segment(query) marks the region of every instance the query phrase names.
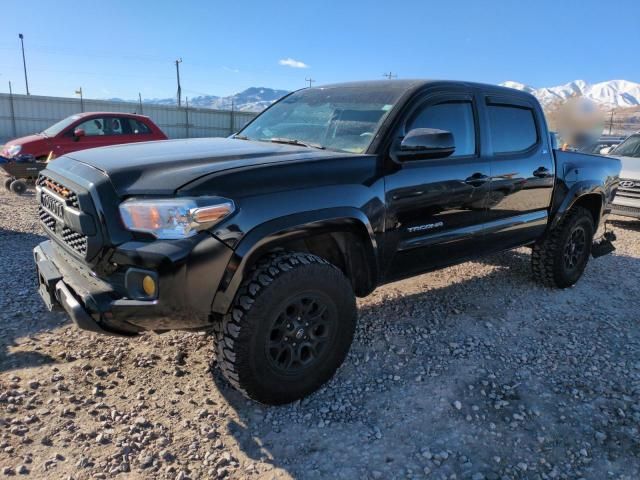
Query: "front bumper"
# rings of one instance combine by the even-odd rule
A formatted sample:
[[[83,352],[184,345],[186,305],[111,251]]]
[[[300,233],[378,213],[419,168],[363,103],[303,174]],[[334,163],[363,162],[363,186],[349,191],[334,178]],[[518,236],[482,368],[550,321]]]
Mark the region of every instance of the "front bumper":
[[[158,296],[151,300],[129,299],[116,278],[99,278],[85,265],[76,260],[50,240],[41,243],[34,250],[38,279],[38,291],[49,310],[64,310],[79,328],[95,332],[116,335],[134,335],[147,330],[162,331],[176,329],[196,329],[210,327],[212,302],[232,253],[230,249],[211,236],[204,234],[196,241],[170,244],[161,242],[125,245],[118,249],[111,258],[120,260],[121,269],[134,268],[144,268],[156,273],[158,280]]]

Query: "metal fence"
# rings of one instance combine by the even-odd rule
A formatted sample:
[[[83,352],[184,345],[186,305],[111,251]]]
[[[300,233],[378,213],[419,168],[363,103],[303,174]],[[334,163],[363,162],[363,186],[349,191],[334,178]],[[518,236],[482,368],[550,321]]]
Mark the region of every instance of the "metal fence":
[[[256,113],[158,105],[101,100],[84,99],[81,104],[80,99],[70,98],[0,93],[0,144],[9,139],[42,131],[57,121],[79,112],[104,111],[114,112],[137,113],[149,116],[170,138],[223,137],[238,131],[250,120],[255,117]]]

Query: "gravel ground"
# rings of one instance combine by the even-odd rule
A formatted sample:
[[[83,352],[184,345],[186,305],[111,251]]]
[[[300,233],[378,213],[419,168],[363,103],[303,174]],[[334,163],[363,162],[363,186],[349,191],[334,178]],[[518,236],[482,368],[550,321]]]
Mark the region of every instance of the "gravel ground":
[[[98,336],[76,330],[63,315],[47,313],[35,291],[31,248],[44,238],[36,219],[33,194],[20,198],[2,191],[0,200],[0,472],[6,476],[41,478],[243,478],[256,479],[305,478],[386,479],[390,478],[483,479],[541,478],[640,479],[640,336],[637,301],[640,290],[640,222],[616,219],[617,253],[590,262],[585,276],[576,287],[563,291],[541,288],[531,281],[528,250],[520,249],[386,286],[359,302],[360,319],[354,345],[343,367],[325,388],[303,401],[286,407],[267,407],[246,400],[225,384],[216,368],[211,338],[203,334],[149,334],[133,340]]]

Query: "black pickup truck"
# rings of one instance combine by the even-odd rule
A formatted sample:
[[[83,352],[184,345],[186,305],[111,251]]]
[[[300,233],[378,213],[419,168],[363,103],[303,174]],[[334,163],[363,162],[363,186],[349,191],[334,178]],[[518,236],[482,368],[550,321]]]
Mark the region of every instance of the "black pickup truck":
[[[289,402],[311,393],[328,380],[343,361],[353,340],[357,314],[355,298],[367,295],[380,285],[509,248],[531,246],[533,275],[546,286],[569,287],[580,278],[590,257],[612,252],[614,236],[605,223],[618,183],[621,162],[612,158],[554,150],[541,108],[534,96],[511,89],[465,82],[397,80],[340,84],[296,91],[274,104],[233,137],[152,142],[75,152],[52,161],[36,182],[40,221],[49,238],[34,249],[40,294],[50,309],[63,308],[80,328],[109,334],[134,335],[147,331],[208,329],[214,332],[218,365],[230,383],[255,400],[272,404]]]

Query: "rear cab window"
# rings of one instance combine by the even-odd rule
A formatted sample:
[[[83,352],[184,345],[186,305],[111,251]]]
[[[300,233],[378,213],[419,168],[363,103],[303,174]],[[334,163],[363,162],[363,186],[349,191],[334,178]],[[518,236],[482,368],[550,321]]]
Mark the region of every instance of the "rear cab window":
[[[494,154],[513,154],[526,151],[536,146],[540,140],[540,131],[537,123],[534,108],[523,104],[513,104],[501,101],[494,101],[488,97],[486,106],[489,125],[488,126],[489,134]]]

